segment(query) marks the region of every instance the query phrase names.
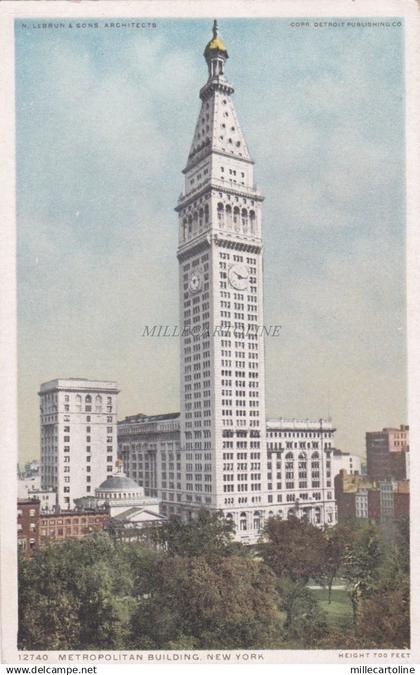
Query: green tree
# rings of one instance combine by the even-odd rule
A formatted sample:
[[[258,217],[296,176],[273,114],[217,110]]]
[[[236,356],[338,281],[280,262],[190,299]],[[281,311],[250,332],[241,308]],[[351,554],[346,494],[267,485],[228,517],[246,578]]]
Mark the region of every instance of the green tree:
[[[210,648],[221,649],[270,647],[278,644],[280,632],[280,614],[277,603],[275,576],[262,562],[245,557],[232,556],[184,556],[166,557],[155,566],[154,587],[149,596],[144,597],[133,617],[132,628],[132,647],[136,649],[153,648]]]
[[[239,545],[233,542],[234,525],[231,521],[224,518],[222,512],[213,512],[203,509],[198,512],[197,518],[186,523],[178,517],[173,517],[154,530],[155,542],[170,555],[193,556],[212,554],[230,554],[237,551]]]
[[[71,540],[54,544],[38,551],[33,558],[21,561],[19,572],[19,645],[25,649],[117,649],[125,646],[129,628],[129,610],[133,584],[130,568],[125,559],[124,548],[116,547],[106,535],[98,535],[81,541]]]
[[[312,592],[308,589],[300,586],[297,588],[296,583],[284,578],[279,585],[280,609],[287,613],[291,605],[293,605],[293,621],[284,624],[284,638],[287,642],[286,646],[289,648],[301,648],[305,649],[316,648],[320,640],[324,638],[328,630],[328,626],[325,613],[321,610],[317,601]]]
[[[362,523],[352,528],[349,540],[345,546],[342,555],[341,574],[346,583],[352,606],[354,627],[357,625],[358,611],[362,601],[367,598],[374,588],[378,578],[380,565],[382,561],[382,549],[380,533],[377,527],[371,523]]]
[[[304,595],[303,590],[311,578],[317,579],[321,576],[325,560],[325,539],[322,531],[304,520],[293,518],[289,520],[283,520],[277,517],[269,519],[265,527],[263,536],[264,540],[261,546],[261,552],[264,559],[274,572],[279,580],[279,591],[282,598],[282,608],[286,614],[286,619],[284,627],[287,635],[295,635],[294,621],[299,612],[299,603]]]
[[[358,633],[365,641],[367,647],[380,647],[385,649],[400,648],[409,648],[410,642],[410,618],[409,547],[409,519],[404,517],[394,523],[388,535],[383,562],[379,570],[375,586],[361,604],[358,623]]]
[[[363,603],[360,609],[358,623],[358,634],[364,642],[367,648],[399,649],[408,649],[410,645],[410,587],[408,577],[383,581],[378,586]]]
[[[338,536],[336,531],[332,528],[324,532],[325,540],[324,558],[319,581],[327,586],[328,592],[328,604],[331,604],[331,595],[333,583],[338,573],[342,560],[342,549],[340,537]]]

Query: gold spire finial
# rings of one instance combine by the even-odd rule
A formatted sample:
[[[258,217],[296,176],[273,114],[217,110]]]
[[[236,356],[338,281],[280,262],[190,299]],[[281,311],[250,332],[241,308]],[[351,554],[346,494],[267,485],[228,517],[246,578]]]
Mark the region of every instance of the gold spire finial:
[[[213,27],[212,29],[213,35],[212,39],[207,45],[204,53],[205,55],[212,51],[216,51],[217,50],[225,53],[227,58],[227,51],[221,38],[219,37],[218,24],[216,18],[213,23]]]

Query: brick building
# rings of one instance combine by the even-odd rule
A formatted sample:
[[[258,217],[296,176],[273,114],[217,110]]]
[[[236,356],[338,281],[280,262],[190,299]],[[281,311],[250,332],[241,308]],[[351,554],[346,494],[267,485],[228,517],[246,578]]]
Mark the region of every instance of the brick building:
[[[103,530],[109,521],[109,515],[107,510],[99,512],[95,511],[90,512],[84,511],[66,511],[59,514],[42,514],[40,518],[39,536],[41,545],[53,540],[62,540],[72,538],[81,539],[96,531]]]
[[[396,490],[394,492],[394,517],[399,518],[405,516],[409,516],[410,505],[409,482],[408,480],[398,482]]]
[[[368,477],[356,474],[348,474],[346,470],[341,470],[334,480],[335,484],[335,493],[337,504],[337,517],[339,522],[344,520],[356,518],[378,519],[380,512],[380,495],[378,487]]]
[[[409,427],[401,424],[399,428],[384,428],[380,431],[370,432],[366,433],[367,470],[369,477],[373,480],[384,480],[388,479],[401,480],[408,478],[407,463],[407,454],[409,451]]]
[[[390,480],[374,481],[366,476],[348,474],[344,469],[335,478],[335,492],[337,503],[337,514],[339,522],[345,520],[356,518],[372,520],[383,523],[389,522],[409,514],[409,481],[394,481]]]
[[[40,499],[18,499],[17,520],[17,525],[18,545],[21,550],[28,554],[39,548],[40,540],[39,526],[40,504]]]

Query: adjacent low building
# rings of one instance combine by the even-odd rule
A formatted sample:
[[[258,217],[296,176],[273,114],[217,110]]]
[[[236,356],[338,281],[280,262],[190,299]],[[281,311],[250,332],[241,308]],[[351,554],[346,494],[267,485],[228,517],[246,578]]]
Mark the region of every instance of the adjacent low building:
[[[341,470],[339,474],[335,477],[335,493],[337,505],[337,514],[339,522],[345,520],[356,518],[379,520],[380,515],[380,495],[379,490],[375,483],[366,476],[354,474],[350,474],[345,470]]]
[[[17,483],[17,494],[19,499],[27,499],[29,493],[40,489],[41,480],[39,475],[27,477],[18,478]]]
[[[330,420],[320,419],[316,420],[289,418],[267,419],[266,437],[267,441],[267,484],[269,509],[267,515],[279,515],[284,518],[294,515],[302,516],[315,525],[333,525],[336,521],[336,511],[333,476],[333,454],[335,429]]]
[[[104,530],[109,521],[109,515],[107,510],[100,511],[74,511],[66,510],[57,514],[41,514],[39,521],[40,545],[55,541],[62,541],[66,539],[81,539],[96,532]]]
[[[335,429],[330,420],[317,420],[286,418],[268,419],[266,429],[267,501],[254,510],[252,530],[261,530],[265,518],[276,515],[286,518],[292,515],[298,515],[317,525],[332,524],[336,523],[336,513],[334,489],[334,439]],[[185,515],[185,509],[182,505],[186,498],[186,480],[195,475],[195,471],[206,474],[206,453],[202,453],[201,459],[194,463],[189,457],[189,453],[180,451],[180,413],[148,416],[143,414],[128,416],[118,424],[118,450],[126,474],[144,488],[145,495],[161,499],[162,513],[166,515]],[[245,447],[238,453],[241,481],[251,480],[260,465],[253,450]],[[236,526],[239,531],[245,532],[249,522],[238,512]],[[224,443],[225,466],[230,465],[231,441],[227,438]],[[235,519],[235,514],[228,511],[226,516]]]
[[[17,508],[17,532],[19,549],[26,554],[30,554],[35,550],[39,548],[40,542],[39,517],[40,515],[40,501],[37,499],[18,499]]]
[[[144,488],[140,486],[132,479],[126,476],[123,470],[123,462],[119,460],[114,474],[108,478],[96,489],[94,498],[88,496],[74,501],[76,506],[81,509],[104,510],[108,513],[109,517],[108,529],[114,532],[131,531],[139,531],[158,524],[166,520],[166,517],[160,514],[160,501],[156,498],[145,495]]]
[[[357,518],[372,520],[379,523],[386,523],[402,517],[409,515],[409,481],[396,481],[388,480],[374,481],[370,477],[354,474],[352,475],[341,469],[339,475],[335,477],[335,492],[337,504],[338,522],[350,519]]]

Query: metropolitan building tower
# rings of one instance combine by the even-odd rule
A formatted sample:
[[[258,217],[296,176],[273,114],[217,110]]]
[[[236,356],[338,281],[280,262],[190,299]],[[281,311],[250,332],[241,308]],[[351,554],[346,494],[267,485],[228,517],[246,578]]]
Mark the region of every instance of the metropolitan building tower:
[[[336,512],[333,479],[341,464],[334,446],[334,429],[330,420],[289,419],[281,417],[266,421],[264,369],[262,242],[261,208],[263,200],[254,183],[254,165],[238,121],[233,101],[234,90],[224,74],[228,53],[214,23],[212,38],[203,52],[208,68],[208,79],[200,92],[201,106],[185,170],[185,187],[176,207],[179,217],[179,243],[178,247],[181,344],[181,412],[149,416],[141,413],[126,418],[118,424],[119,451],[126,473],[144,487],[146,494],[160,499],[163,514],[194,518],[199,508],[223,511],[225,517],[234,520],[237,538],[245,544],[257,541],[267,517],[302,517],[319,526],[335,524]]]
[[[213,37],[203,52],[208,68],[208,80],[200,91],[201,106],[185,170],[185,187],[176,208],[179,216],[179,244],[178,248],[181,340],[181,444],[185,498],[190,507],[204,506],[222,510],[234,519],[237,529],[259,530],[262,513],[259,509],[267,503],[265,432],[264,344],[261,329],[263,322],[263,291],[261,207],[263,198],[254,184],[254,165],[238,120],[233,100],[234,89],[224,74],[228,53],[218,33],[217,22],[213,22]]]

